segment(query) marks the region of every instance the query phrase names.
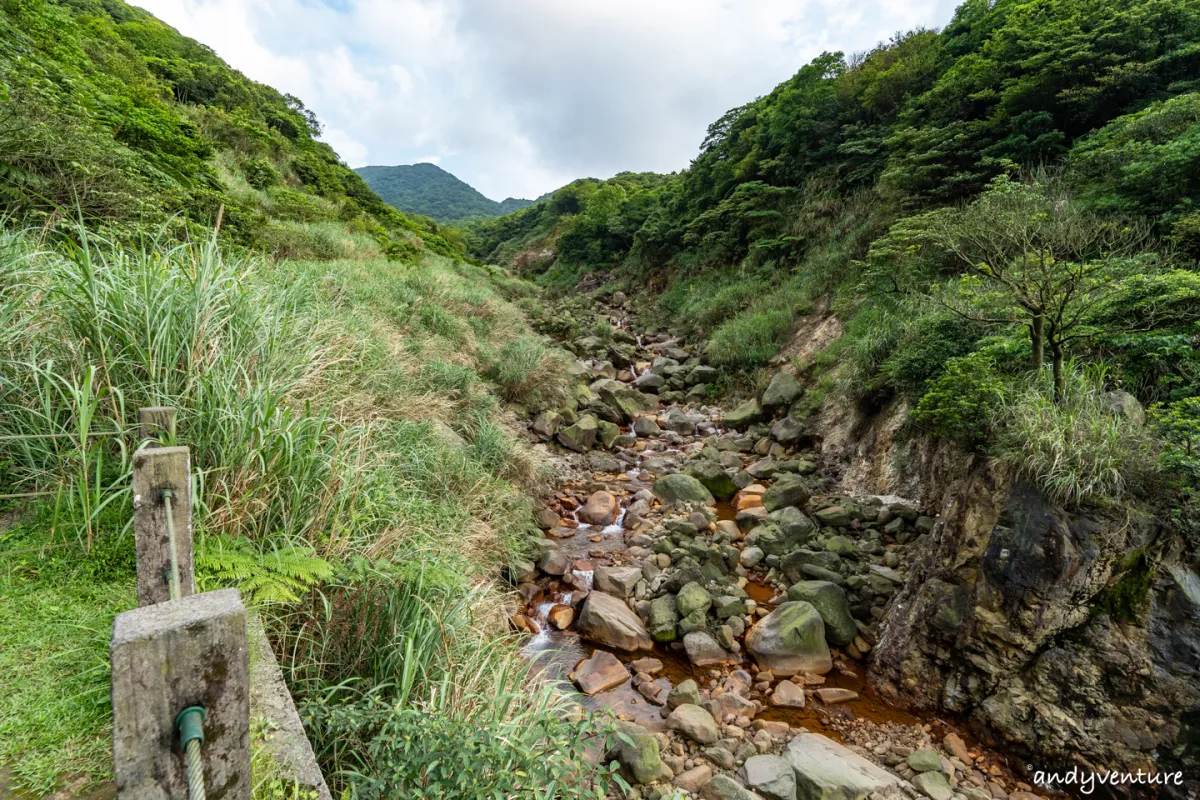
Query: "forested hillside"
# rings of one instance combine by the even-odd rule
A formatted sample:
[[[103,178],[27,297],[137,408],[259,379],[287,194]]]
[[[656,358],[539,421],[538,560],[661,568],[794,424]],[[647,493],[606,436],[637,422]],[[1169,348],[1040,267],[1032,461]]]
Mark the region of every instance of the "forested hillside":
[[[560,191],[546,204],[472,226],[472,249],[481,257],[503,262],[522,252],[519,263],[567,286],[583,271],[644,281],[663,291],[659,310],[676,325],[710,341],[710,357],[720,364],[751,369],[763,364],[781,348],[798,313],[835,288],[841,304],[855,304],[870,295],[873,315],[974,265],[928,246],[929,212],[1034,182],[1051,183],[1084,214],[1113,214],[1148,225],[1141,251],[1156,252],[1155,264],[1187,267],[1200,255],[1200,175],[1197,154],[1200,143],[1200,8],[1181,0],[1144,0],[1116,5],[1100,1],[969,0],[942,31],[910,30],[864,55],[824,54],[768,94],[730,111],[712,124],[691,167],[679,175],[580,182]],[[961,356],[984,331],[960,317],[951,351]],[[892,325],[892,343],[872,355],[881,365],[903,333]],[[1187,370],[1193,367],[1157,365],[1142,372]]]
[[[463,252],[457,234],[429,220],[406,216],[384,204],[320,137],[320,123],[299,99],[246,79],[206,47],[181,35],[146,12],[117,0],[5,0],[0,11],[0,213],[34,226],[76,217],[124,236],[168,227],[177,234],[214,225],[220,215],[223,239],[283,256],[328,257],[381,251],[410,258],[425,248],[444,255]]]
[[[120,0],[3,0],[0,4],[0,797],[114,795],[109,643],[116,614],[138,606],[130,489],[139,407],[169,405],[178,411],[178,427],[163,438],[191,449],[196,585],[201,592],[234,586],[266,627],[335,796],[491,796],[503,786],[558,785],[566,797],[592,779],[581,752],[593,722],[566,714],[549,691],[525,688],[526,672],[508,637],[499,582],[507,566],[529,555],[534,522],[529,494],[540,488],[540,464],[503,424],[501,402],[558,403],[568,392],[565,356],[531,333],[515,303],[534,287],[468,263],[457,230],[389,208],[319,137],[320,124],[299,100],[247,79],[208,49]],[[253,797],[311,797],[282,772],[266,744],[274,725],[256,714],[251,725]],[[471,769],[448,770],[471,748]],[[398,755],[416,740],[420,756]]]
[[[530,205],[532,201],[509,197],[499,202],[491,200],[450,173],[431,163],[419,163],[411,165],[361,167],[355,170],[363,179],[386,203],[403,212],[426,216],[445,224],[457,224],[474,219],[495,217],[514,212]]]
[[[989,440],[984,420],[1008,398],[1024,368],[1046,364],[1061,395],[1071,358],[1105,361],[1110,380],[1147,403],[1181,401],[1200,394],[1200,272],[1200,6],[1180,0],[1141,0],[1116,6],[1099,0],[968,0],[943,30],[911,30],[863,55],[823,54],[767,95],[731,110],[711,125],[692,166],[678,175],[619,175],[608,181],[577,181],[536,206],[470,227],[471,248],[480,257],[511,264],[551,285],[570,288],[585,277],[655,293],[638,308],[643,316],[704,343],[707,360],[750,378],[785,346],[799,317],[830,300],[847,332],[813,369],[845,396],[874,405],[899,394],[910,399],[915,419],[951,437]]]

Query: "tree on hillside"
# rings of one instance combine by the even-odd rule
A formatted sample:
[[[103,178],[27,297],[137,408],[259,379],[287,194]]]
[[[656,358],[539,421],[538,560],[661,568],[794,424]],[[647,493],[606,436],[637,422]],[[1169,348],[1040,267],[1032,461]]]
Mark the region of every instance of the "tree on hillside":
[[[933,238],[968,271],[943,301],[955,312],[975,321],[1000,325],[1022,324],[1029,329],[1033,369],[1041,371],[1047,348],[1050,353],[1056,397],[1062,393],[1064,356],[1068,343],[1088,335],[1087,324],[1091,313],[1122,290],[1121,278],[1136,266],[1128,257],[1148,238],[1147,225],[1093,214],[1064,192],[1056,178],[1021,183],[1001,175],[977,201],[958,209],[930,215]]]

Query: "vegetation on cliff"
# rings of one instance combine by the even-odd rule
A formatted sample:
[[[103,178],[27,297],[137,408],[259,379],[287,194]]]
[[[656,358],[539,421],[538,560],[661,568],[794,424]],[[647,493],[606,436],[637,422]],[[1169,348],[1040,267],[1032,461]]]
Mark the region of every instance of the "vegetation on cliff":
[[[1069,404],[1091,361],[1109,365],[1096,391],[1127,390],[1176,430],[1187,399],[1200,395],[1200,210],[1200,48],[1200,8],[1180,0],[1141,0],[1116,6],[1096,0],[968,0],[943,30],[910,30],[862,55],[823,54],[768,94],[730,111],[713,124],[689,168],[678,175],[619,175],[609,181],[578,181],[529,209],[469,226],[469,244],[475,256],[512,265],[548,285],[568,288],[582,281],[656,291],[643,316],[704,343],[707,360],[748,382],[786,345],[799,318],[829,298],[847,333],[814,363],[799,364],[813,382],[871,408],[900,397],[916,410],[912,422],[973,447],[999,444],[1015,421],[1036,414],[1035,394]],[[1113,452],[1109,482],[1084,480],[1061,491],[1076,500],[1135,485],[1145,458]],[[1104,453],[1111,440],[1098,428],[1068,432],[1042,421],[1061,434],[1052,449]],[[998,448],[1036,474],[1030,453]]]

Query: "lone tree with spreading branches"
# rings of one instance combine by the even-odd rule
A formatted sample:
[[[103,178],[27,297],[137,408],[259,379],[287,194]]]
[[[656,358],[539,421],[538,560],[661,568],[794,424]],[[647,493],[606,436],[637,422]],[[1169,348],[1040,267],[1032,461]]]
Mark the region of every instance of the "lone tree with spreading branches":
[[[1064,353],[1069,342],[1090,335],[1087,323],[1090,314],[1121,291],[1122,278],[1137,266],[1129,258],[1149,237],[1148,225],[1098,215],[1084,208],[1069,195],[1056,178],[1042,176],[1026,183],[1001,176],[993,181],[986,192],[970,204],[930,216],[932,238],[967,269],[954,290],[943,296],[943,302],[955,313],[981,323],[1002,325],[1021,324],[1029,329],[1033,370],[1042,371],[1047,348],[1052,362],[1055,397],[1062,396]]]

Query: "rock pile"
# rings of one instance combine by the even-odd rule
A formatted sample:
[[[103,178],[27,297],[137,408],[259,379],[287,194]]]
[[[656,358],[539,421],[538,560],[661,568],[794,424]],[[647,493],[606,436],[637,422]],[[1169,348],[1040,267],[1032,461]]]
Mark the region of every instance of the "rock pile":
[[[513,610],[513,626],[534,633],[565,630],[599,646],[568,675],[593,704],[625,691],[612,705],[628,734],[607,755],[635,787],[631,796],[661,799],[675,790],[706,798],[920,797],[942,800],[1003,800],[1022,788],[994,763],[948,735],[939,751],[926,729],[852,724],[853,714],[841,717],[848,746],[761,715],[768,711],[854,707],[856,692],[825,684],[827,673],[854,674],[853,663],[871,652],[888,605],[905,580],[910,549],[932,530],[936,520],[900,498],[856,497],[827,492],[812,447],[802,384],[785,371],[774,376],[762,394],[725,413],[705,404],[718,374],[667,336],[637,337],[618,325],[607,335],[589,335],[571,341],[581,379],[569,407],[539,412],[530,422],[531,439],[565,448],[568,476],[538,520],[545,536],[536,543],[538,559],[509,570],[527,607]],[[666,655],[686,659],[695,677],[674,684],[662,674]]]

